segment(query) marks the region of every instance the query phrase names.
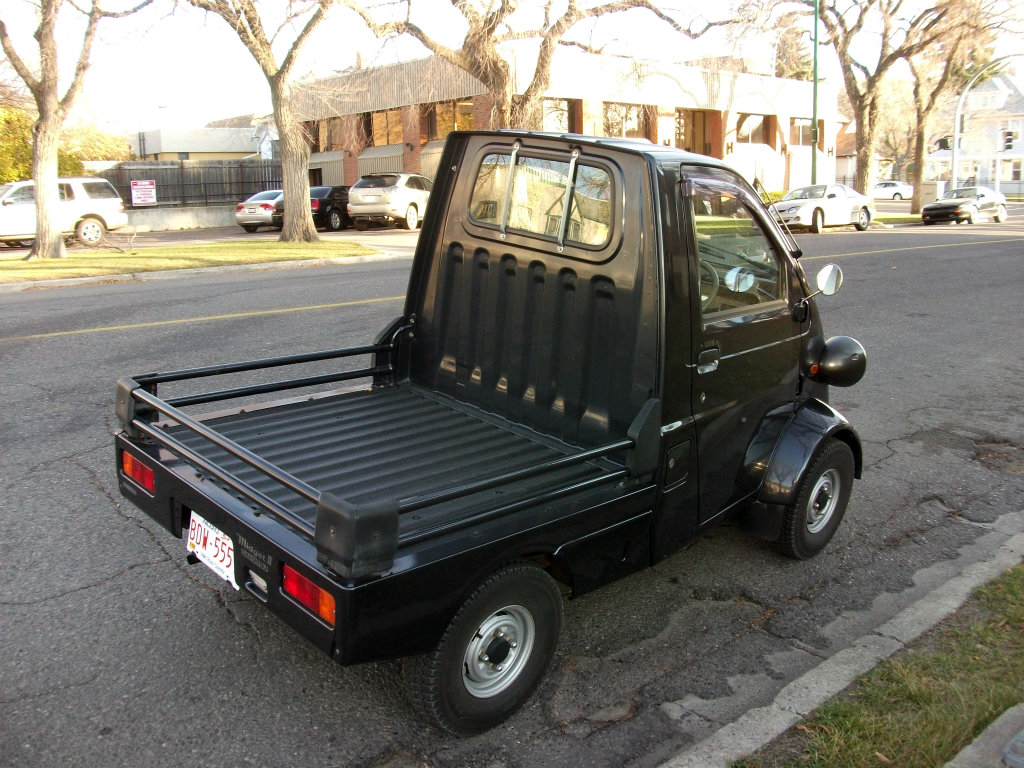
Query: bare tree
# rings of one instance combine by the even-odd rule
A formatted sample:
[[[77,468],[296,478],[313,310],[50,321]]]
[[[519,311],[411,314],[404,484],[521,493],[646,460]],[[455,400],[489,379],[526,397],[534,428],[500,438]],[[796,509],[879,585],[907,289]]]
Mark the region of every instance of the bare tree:
[[[998,0],[951,0],[952,11],[959,23],[951,26],[935,45],[907,58],[913,78],[913,98],[915,113],[915,131],[913,149],[913,170],[912,181],[914,188],[911,211],[918,214],[923,203],[923,185],[930,123],[935,112],[945,99],[965,86],[979,66],[983,66],[990,58],[996,32],[1008,22],[1005,6]]]
[[[58,152],[61,130],[68,115],[81,91],[85,73],[88,68],[97,28],[102,20],[127,16],[150,4],[153,0],[144,0],[124,11],[104,10],[98,0],[93,0],[87,9],[63,0],[40,0],[38,26],[33,34],[38,61],[35,65],[18,51],[4,20],[0,16],[0,44],[11,66],[32,95],[38,116],[33,128],[32,159],[32,173],[35,184],[36,210],[36,236],[28,258],[60,258],[66,255],[62,232],[55,226],[52,215],[58,203]],[[85,25],[73,74],[64,94],[60,94],[57,38],[55,34],[58,18],[62,7],[70,8],[71,12],[85,15]]]
[[[954,22],[948,3],[939,3],[912,13],[905,7],[904,0],[820,0],[819,18],[839,59],[847,93],[857,125],[857,168],[855,185],[862,193],[871,185],[879,119],[883,95],[882,82],[897,62],[919,54],[943,36]],[[814,0],[799,0],[808,9],[814,8]],[[857,52],[875,52],[861,58]],[[876,46],[872,42],[875,37],[881,38]]]
[[[686,37],[696,39],[715,27],[750,23],[761,11],[759,0],[742,0],[744,6],[732,17],[724,20],[694,22],[685,26],[647,0],[612,0],[585,7],[579,0],[569,0],[564,8],[557,9],[553,0],[546,0],[542,9],[532,5],[518,18],[512,18],[520,6],[515,0],[452,0],[452,5],[464,18],[466,29],[461,45],[454,47],[441,43],[438,37],[412,21],[412,0],[402,0],[396,4],[388,2],[372,8],[356,0],[340,0],[343,4],[355,11],[377,37],[411,35],[432,53],[470,74],[487,87],[493,101],[492,127],[540,127],[542,98],[550,83],[552,58],[558,45],[567,44],[564,39],[571,29],[583,21],[633,9],[644,9]],[[535,40],[537,47],[536,63],[531,79],[521,95],[515,93],[515,75],[509,62],[502,54],[501,48],[507,43]],[[383,19],[390,10],[404,7],[404,18]],[[539,12],[541,17],[538,21],[527,15]],[[588,47],[578,42],[573,42],[577,47]]]
[[[281,240],[292,242],[316,242],[319,238],[310,212],[308,166],[311,147],[303,126],[295,117],[291,79],[298,55],[309,37],[322,21],[333,0],[296,0],[288,3],[285,16],[275,21],[268,20],[277,6],[267,4],[266,19],[254,0],[186,0],[190,5],[217,15],[231,27],[262,70],[270,88],[273,112],[281,147],[285,213]],[[279,36],[294,34],[279,64],[274,48]]]

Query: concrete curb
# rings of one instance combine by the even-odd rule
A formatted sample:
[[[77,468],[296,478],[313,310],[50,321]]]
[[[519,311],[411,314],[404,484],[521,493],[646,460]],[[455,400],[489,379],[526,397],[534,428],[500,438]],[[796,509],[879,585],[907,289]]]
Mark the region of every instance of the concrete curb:
[[[851,684],[859,676],[902,649],[957,610],[976,588],[993,580],[1024,559],[1024,532],[1008,537],[988,558],[965,567],[960,574],[942,584],[874,630],[855,641],[784,687],[770,705],[748,711],[738,719],[722,727],[711,736],[662,764],[659,768],[727,768],[733,762],[763,747]],[[994,761],[960,763],[955,768],[997,768],[1000,759],[997,755]],[[998,755],[1006,744],[1005,740],[999,747]]]
[[[345,256],[317,259],[301,259],[253,264],[246,264],[157,271],[100,275],[89,277],[28,281],[0,284],[0,294],[19,292],[34,289],[64,287],[79,285],[126,282],[139,282],[195,275],[215,270],[226,272],[235,272],[320,266],[334,264],[353,264],[413,258],[408,256],[386,252],[356,256]]]

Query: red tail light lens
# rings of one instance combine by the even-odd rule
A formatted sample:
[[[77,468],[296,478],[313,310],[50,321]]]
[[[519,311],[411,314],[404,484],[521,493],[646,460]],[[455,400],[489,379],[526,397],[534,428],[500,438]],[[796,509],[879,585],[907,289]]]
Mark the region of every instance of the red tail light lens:
[[[242,204],[238,204],[236,207],[236,212],[241,212],[244,208],[245,206]]]
[[[289,595],[333,627],[335,623],[335,602],[334,597],[287,564],[283,564],[283,590]]]
[[[277,207],[273,204],[268,203],[264,203],[259,206],[266,211],[274,211]]]
[[[311,199],[311,211],[316,213],[319,209],[319,200],[317,199]]]
[[[122,451],[122,456],[121,467],[124,474],[150,492],[155,492],[154,471],[126,451]]]

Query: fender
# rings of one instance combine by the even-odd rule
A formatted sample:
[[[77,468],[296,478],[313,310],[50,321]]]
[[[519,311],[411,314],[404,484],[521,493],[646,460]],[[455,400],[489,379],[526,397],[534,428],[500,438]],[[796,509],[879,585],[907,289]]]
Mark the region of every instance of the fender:
[[[787,506],[795,501],[799,485],[820,445],[829,437],[834,437],[848,444],[853,454],[855,465],[855,477],[859,479],[862,473],[863,452],[859,437],[846,418],[828,404],[816,399],[810,399],[803,404],[786,427],[774,450],[756,499],[761,503]]]

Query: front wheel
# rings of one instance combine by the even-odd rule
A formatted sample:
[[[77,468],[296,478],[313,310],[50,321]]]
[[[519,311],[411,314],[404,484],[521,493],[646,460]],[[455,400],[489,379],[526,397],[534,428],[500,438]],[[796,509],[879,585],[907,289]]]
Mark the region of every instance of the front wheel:
[[[996,223],[1001,223],[1006,220],[1007,216],[1007,211],[1005,205],[999,205],[995,214],[993,218]]]
[[[103,222],[96,218],[88,217],[78,222],[75,231],[75,236],[78,241],[84,245],[90,246],[98,244],[102,239],[106,231]]]
[[[870,215],[867,208],[862,208],[858,213],[854,226],[857,231],[864,231],[868,228],[870,221]]]
[[[805,560],[820,552],[829,542],[840,524],[848,504],[854,476],[854,459],[850,447],[839,439],[829,438],[824,442],[799,486],[796,501],[786,508],[779,545],[784,554],[796,559]]]
[[[824,230],[824,214],[820,209],[816,209],[813,213],[810,228],[811,232],[819,234]]]
[[[554,655],[561,627],[563,608],[558,586],[544,570],[535,564],[522,562],[505,566],[491,575],[462,604],[434,651],[425,656],[406,659],[404,663],[405,684],[410,697],[419,709],[440,728],[455,735],[477,734],[502,722],[524,704],[541,680]]]
[[[895,201],[900,201],[904,198],[903,197],[900,193],[895,193],[892,199]]]

